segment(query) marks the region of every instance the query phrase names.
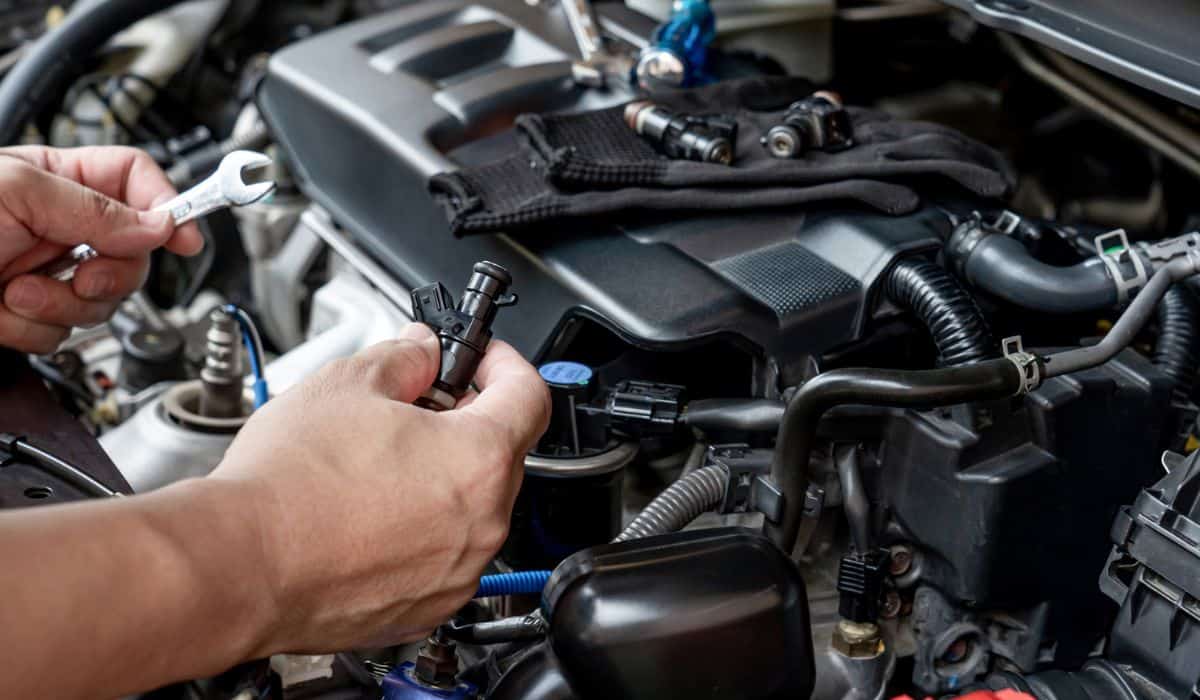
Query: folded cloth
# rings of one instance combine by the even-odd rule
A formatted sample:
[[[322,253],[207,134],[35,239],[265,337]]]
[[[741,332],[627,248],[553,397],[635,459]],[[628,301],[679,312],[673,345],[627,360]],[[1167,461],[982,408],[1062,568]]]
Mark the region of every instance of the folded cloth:
[[[666,158],[625,124],[622,107],[569,115],[523,115],[516,120],[521,152],[495,163],[436,176],[429,182],[432,195],[446,209],[454,235],[515,230],[555,220],[649,210],[703,211],[792,206],[835,201],[859,202],[889,214],[909,213],[921,204],[914,186],[954,184],[976,195],[993,199],[1007,194],[1013,185],[1013,172],[999,153],[949,128],[930,123],[901,120],[875,110],[847,108],[854,130],[854,146],[837,152],[810,151],[795,159],[773,159],[758,141],[782,117],[787,104],[806,95],[793,80],[752,79],[657,95],[653,101],[669,110],[694,114],[733,114],[739,123],[737,154],[731,166]]]

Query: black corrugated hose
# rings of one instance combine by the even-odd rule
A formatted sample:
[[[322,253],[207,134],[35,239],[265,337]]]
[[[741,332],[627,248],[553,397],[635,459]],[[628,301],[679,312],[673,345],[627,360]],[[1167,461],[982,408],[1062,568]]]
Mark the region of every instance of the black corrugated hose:
[[[1197,326],[1199,313],[1194,293],[1185,284],[1176,284],[1169,289],[1157,309],[1159,332],[1153,358],[1154,363],[1172,382],[1174,403],[1187,404],[1198,371],[1197,354],[1200,350],[1200,333]]]
[[[944,268],[927,260],[911,258],[899,261],[892,269],[885,282],[885,293],[893,303],[912,312],[929,330],[937,347],[939,366],[954,366],[971,364],[996,357],[998,349],[982,312],[973,299]]]

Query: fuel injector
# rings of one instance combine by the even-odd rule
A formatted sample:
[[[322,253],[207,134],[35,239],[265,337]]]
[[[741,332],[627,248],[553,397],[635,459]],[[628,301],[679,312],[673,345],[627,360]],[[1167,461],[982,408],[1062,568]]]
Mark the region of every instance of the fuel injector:
[[[624,113],[625,122],[634,132],[648,140],[665,155],[674,159],[729,165],[734,161],[738,126],[735,118],[718,115],[708,115],[698,116],[672,112],[649,101],[640,101],[627,104]]]
[[[807,98],[793,103],[784,115],[781,123],[771,128],[761,140],[762,145],[773,158],[795,158],[811,150],[820,150],[830,152],[846,149],[853,145],[853,128],[848,114],[844,108],[840,97],[833,92],[820,91]]]
[[[492,337],[492,326],[499,308],[517,304],[517,295],[507,293],[512,283],[511,273],[499,265],[487,261],[476,263],[461,300],[456,307],[450,291],[439,282],[412,291],[412,307],[415,320],[426,324],[438,335],[441,346],[441,367],[433,386],[415,404],[436,411],[453,409],[469,388]]]

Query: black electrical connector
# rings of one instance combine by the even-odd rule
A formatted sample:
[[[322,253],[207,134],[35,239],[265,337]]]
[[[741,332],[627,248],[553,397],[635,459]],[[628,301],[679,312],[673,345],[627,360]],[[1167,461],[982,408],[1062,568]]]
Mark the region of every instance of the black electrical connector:
[[[469,388],[492,337],[492,325],[500,308],[515,305],[518,299],[516,295],[507,293],[513,282],[510,272],[494,263],[484,261],[475,264],[461,301],[456,305],[448,289],[440,282],[412,291],[412,307],[415,320],[426,324],[438,334],[441,345],[441,368],[432,388],[416,401],[417,405],[433,410],[448,410],[453,408]]]
[[[839,593],[839,613],[842,618],[857,623],[875,623],[879,616],[884,581],[889,569],[890,552],[886,549],[880,549],[865,553],[852,552],[842,558],[839,567],[837,586]]]

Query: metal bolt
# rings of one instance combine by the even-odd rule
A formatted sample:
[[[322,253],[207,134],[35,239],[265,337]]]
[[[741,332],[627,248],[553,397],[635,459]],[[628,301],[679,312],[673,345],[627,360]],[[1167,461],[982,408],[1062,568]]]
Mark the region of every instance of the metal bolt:
[[[909,572],[912,566],[913,560],[913,554],[912,550],[908,545],[902,544],[897,544],[890,548],[891,559],[890,560],[889,571],[892,576],[901,576]]]
[[[878,625],[871,623],[857,623],[843,618],[837,624],[831,642],[833,649],[846,656],[852,658],[869,658],[881,654],[884,650],[884,645]]]
[[[888,590],[885,594],[881,611],[881,617],[885,619],[892,619],[899,616],[903,607],[903,601],[899,593],[894,590]]]
[[[428,685],[444,688],[453,688],[456,684],[458,669],[458,661],[455,644],[446,636],[444,630],[439,627],[426,641],[419,650],[415,665],[414,673],[417,679]]]

